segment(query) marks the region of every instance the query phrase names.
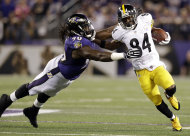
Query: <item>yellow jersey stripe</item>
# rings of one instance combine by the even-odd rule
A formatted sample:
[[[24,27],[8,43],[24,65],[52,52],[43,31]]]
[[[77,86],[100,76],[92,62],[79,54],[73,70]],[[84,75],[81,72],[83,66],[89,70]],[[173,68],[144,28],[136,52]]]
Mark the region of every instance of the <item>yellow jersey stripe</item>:
[[[154,24],[154,20],[152,18],[151,24],[151,28],[152,28]]]
[[[122,8],[124,15],[126,13],[125,8],[123,3]]]

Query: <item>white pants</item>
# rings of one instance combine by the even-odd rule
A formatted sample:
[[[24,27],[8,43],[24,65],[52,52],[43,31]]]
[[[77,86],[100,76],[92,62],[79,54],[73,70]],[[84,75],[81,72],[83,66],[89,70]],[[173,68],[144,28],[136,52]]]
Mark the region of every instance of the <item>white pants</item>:
[[[61,58],[64,55],[62,54],[58,56],[49,61],[44,69],[40,74],[36,76],[32,82],[28,84],[30,85],[28,86],[29,90],[29,95],[36,95],[34,94],[44,93],[51,97],[54,96],[60,91],[65,88],[73,82],[69,80],[64,78],[62,74],[60,72],[58,67],[58,63]]]

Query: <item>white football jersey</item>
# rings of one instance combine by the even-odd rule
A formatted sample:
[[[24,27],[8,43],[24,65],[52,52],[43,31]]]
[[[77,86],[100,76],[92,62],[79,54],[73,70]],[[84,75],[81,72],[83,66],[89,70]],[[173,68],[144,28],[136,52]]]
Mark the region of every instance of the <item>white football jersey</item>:
[[[154,70],[156,68],[161,65],[165,66],[165,64],[164,63],[160,61],[158,52],[157,51],[154,44],[151,33],[152,25],[152,16],[148,13],[143,13],[137,17],[137,25],[135,29],[131,30],[124,29],[119,25],[112,31],[112,35],[113,39],[119,41],[123,43],[127,46],[128,50],[130,49],[133,50],[140,49],[142,54],[137,58],[134,58],[130,59],[131,62],[135,70],[139,70],[146,69],[150,71]]]

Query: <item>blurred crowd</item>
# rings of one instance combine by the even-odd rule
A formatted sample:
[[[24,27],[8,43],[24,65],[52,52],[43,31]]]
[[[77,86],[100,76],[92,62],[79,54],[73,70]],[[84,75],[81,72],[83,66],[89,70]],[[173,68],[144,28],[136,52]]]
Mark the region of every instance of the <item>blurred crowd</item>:
[[[10,50],[10,52],[7,56],[5,60],[2,64],[0,68],[0,74],[10,74],[27,75],[31,75],[31,72],[29,70],[29,65],[28,60],[24,54],[23,50],[20,48],[16,46],[15,47],[11,52]],[[52,50],[52,45],[46,45],[42,47],[44,48],[43,49],[41,53],[40,51],[40,64],[39,69],[40,71],[44,69],[49,60],[50,60],[56,56],[57,56],[57,53]]]
[[[28,44],[35,43],[34,41],[39,39],[48,38],[58,38],[57,30],[57,26],[64,21],[60,19],[64,16],[62,9],[63,7],[75,0],[0,0],[0,44]],[[152,15],[155,20],[155,26],[163,28],[167,31],[169,31],[174,38],[174,39],[185,40],[190,40],[190,0],[127,0],[126,2],[144,10],[144,12],[148,12],[152,14]],[[108,27],[117,23],[117,12],[118,6],[125,2],[120,0],[78,0],[78,3],[73,3],[81,6],[71,11],[68,10],[68,12],[77,12],[84,13],[91,19],[94,26],[96,30],[99,30]]]
[[[0,39],[1,43],[8,44],[20,44],[31,43],[33,40],[42,38],[46,37],[47,39],[48,33],[49,31],[53,31],[53,29],[57,27],[57,23],[59,22],[58,14],[60,13],[60,7],[61,9],[63,3],[61,2],[64,0],[0,0]],[[55,37],[52,34],[50,38]]]

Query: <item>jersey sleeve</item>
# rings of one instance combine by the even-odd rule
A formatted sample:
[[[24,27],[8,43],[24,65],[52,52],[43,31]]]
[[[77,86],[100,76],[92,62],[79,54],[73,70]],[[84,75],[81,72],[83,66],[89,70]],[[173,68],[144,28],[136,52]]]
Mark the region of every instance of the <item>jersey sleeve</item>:
[[[80,48],[84,46],[91,46],[91,41],[83,37],[77,36],[73,36],[75,37],[72,37],[70,46],[69,47],[69,48],[76,49]]]
[[[117,25],[119,26],[116,26],[112,32],[112,38],[117,41],[121,41],[123,37],[122,36],[123,33],[121,29],[121,26]]]
[[[140,15],[142,19],[143,19],[146,24],[147,22],[147,25],[151,26],[152,29],[154,22],[154,21],[151,14],[149,13],[143,13]]]

